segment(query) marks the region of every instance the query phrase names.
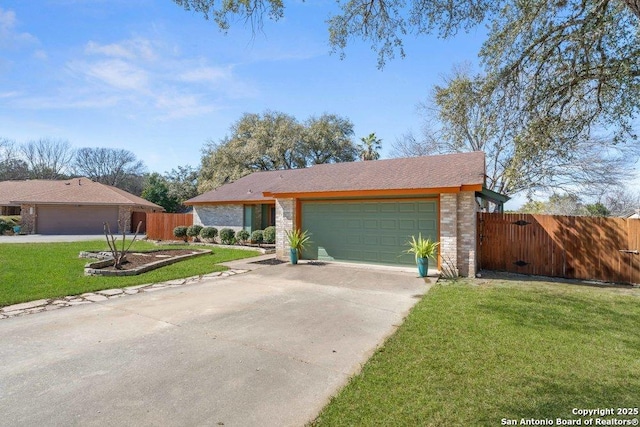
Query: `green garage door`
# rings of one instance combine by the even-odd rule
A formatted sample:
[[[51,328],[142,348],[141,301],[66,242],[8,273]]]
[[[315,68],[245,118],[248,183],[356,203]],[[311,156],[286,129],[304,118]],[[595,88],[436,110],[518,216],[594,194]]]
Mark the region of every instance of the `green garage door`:
[[[421,232],[424,237],[437,241],[437,201],[432,200],[343,202],[302,202],[301,212],[302,220],[302,229],[310,231],[312,243],[304,252],[303,257],[308,259],[353,261],[370,263],[415,265],[414,256],[402,252],[408,248],[405,244],[412,235],[416,236]]]

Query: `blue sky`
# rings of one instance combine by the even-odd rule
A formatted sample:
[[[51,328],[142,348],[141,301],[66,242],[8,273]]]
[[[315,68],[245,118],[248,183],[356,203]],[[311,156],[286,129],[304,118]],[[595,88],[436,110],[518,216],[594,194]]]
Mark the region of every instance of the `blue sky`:
[[[230,126],[246,112],[259,113],[268,109],[285,112],[301,120],[327,112],[349,117],[355,125],[356,140],[374,131],[383,141],[383,157],[388,157],[393,142],[409,129],[419,133],[421,122],[416,106],[427,98],[430,88],[455,66],[464,63],[477,64],[477,53],[484,39],[482,28],[446,41],[434,37],[406,38],[407,58],[391,60],[382,71],[377,68],[377,56],[366,43],[355,41],[347,48],[345,60],[330,52],[326,20],[336,3],[331,0],[294,1],[286,6],[285,18],[275,23],[266,21],[263,33],[253,34],[251,28],[238,21],[226,36],[200,15],[185,11],[170,0],[4,0],[0,7],[0,136],[23,142],[44,137],[68,140],[74,147],[111,147],[128,149],[144,161],[150,171],[165,172],[179,165],[199,166],[202,146],[209,140],[219,141],[227,134]]]
[[[408,39],[406,58],[393,60],[382,71],[377,69],[377,56],[365,43],[355,43],[347,49],[345,60],[330,54],[325,21],[335,3],[329,0],[315,0],[287,5],[285,18],[277,23],[267,22],[263,33],[253,35],[250,27],[239,21],[226,36],[200,15],[185,11],[170,0],[48,0],[30,1],[2,1],[0,16],[0,135],[21,142],[44,137],[67,139],[73,146],[114,147],[129,149],[145,162],[151,171],[164,172],[180,164],[199,165],[201,148],[208,139],[219,140],[226,135],[231,124],[245,112],[261,112],[270,109],[292,114],[300,120],[327,112],[346,116],[355,123],[356,140],[374,131],[383,141],[385,157],[393,141],[409,129],[420,130],[420,119],[415,106],[425,100],[430,87],[455,64],[475,60],[482,38],[474,34],[444,42],[435,38]]]

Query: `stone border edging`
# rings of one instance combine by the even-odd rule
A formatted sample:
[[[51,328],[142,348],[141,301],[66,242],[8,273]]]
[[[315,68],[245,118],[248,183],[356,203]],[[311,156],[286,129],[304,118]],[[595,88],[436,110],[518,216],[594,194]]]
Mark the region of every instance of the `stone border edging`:
[[[179,287],[185,285],[197,283],[205,279],[220,279],[247,272],[251,270],[235,269],[230,269],[225,271],[217,272],[180,279],[175,279],[164,282],[136,285],[123,288],[116,288],[84,293],[80,295],[62,297],[58,298],[44,299],[11,305],[0,308],[0,320],[25,315],[46,311],[50,311],[66,307],[94,303],[136,294],[148,292],[152,292],[163,289]]]
[[[86,264],[84,268],[84,274],[87,276],[130,276],[137,275],[188,259],[212,253],[214,251],[210,249],[194,249],[192,253],[189,254],[179,255],[173,257],[151,262],[136,268],[121,270],[105,270],[101,268],[114,264],[113,258]],[[159,252],[163,250],[157,250],[154,252]],[[132,255],[137,252],[131,252]],[[155,251],[153,251],[144,253],[150,253]]]

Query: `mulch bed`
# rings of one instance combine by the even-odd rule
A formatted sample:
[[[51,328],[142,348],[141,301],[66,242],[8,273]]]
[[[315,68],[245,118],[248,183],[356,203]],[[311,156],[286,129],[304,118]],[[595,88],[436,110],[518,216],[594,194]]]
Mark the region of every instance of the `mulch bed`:
[[[178,249],[174,250],[162,250],[147,252],[132,252],[127,254],[126,261],[122,263],[122,269],[125,270],[134,269],[153,262],[171,258],[182,255],[190,254],[194,252],[193,250]],[[100,270],[116,270],[113,266],[100,268]]]
[[[263,260],[250,262],[251,264],[268,265],[278,265],[284,263],[286,263],[286,261],[279,260],[275,258],[271,258]]]

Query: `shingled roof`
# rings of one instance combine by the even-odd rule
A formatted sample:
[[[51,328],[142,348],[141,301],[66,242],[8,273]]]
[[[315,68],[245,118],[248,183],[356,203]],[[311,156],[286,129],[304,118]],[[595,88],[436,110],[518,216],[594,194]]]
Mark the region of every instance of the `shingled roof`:
[[[387,190],[399,192],[417,190],[471,187],[482,187],[485,182],[485,157],[483,152],[464,153],[371,161],[315,165],[310,168],[259,172],[248,175],[232,183],[224,185],[187,201],[186,204],[198,204],[216,202],[269,201],[279,194],[328,193],[334,192]]]
[[[164,210],[162,207],[125,191],[115,187],[95,182],[87,178],[76,178],[68,180],[37,180],[15,181],[0,181],[0,205],[9,206],[17,206],[23,204],[70,204],[93,205],[112,205],[149,208],[160,211]]]

